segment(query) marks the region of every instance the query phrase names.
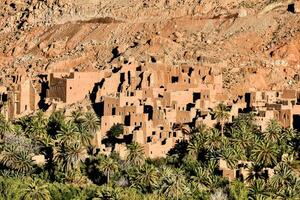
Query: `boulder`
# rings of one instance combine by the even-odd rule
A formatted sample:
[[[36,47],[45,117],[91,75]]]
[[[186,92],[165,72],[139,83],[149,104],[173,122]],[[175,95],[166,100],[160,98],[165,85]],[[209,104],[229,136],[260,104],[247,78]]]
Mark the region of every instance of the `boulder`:
[[[238,17],[243,18],[241,17],[246,17],[247,15],[247,10],[243,8],[239,9],[238,13]]]
[[[44,155],[36,155],[32,157],[32,159],[34,163],[35,164],[39,166],[42,166],[46,164],[46,160]]]

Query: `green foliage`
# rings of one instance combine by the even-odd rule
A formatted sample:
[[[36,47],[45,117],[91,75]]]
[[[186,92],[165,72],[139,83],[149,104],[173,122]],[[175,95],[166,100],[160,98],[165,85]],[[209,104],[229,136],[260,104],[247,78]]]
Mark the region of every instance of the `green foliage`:
[[[236,200],[247,200],[248,198],[248,190],[246,186],[242,182],[238,181],[235,181],[230,184],[229,194],[231,199]]]
[[[127,146],[129,152],[127,156],[127,160],[128,164],[137,165],[135,166],[144,164],[145,160],[144,150],[142,146],[135,142],[133,142]]]
[[[106,158],[101,161],[99,166],[98,167],[99,170],[102,171],[107,178],[107,184],[111,183],[110,182],[110,176],[114,175],[115,172],[118,171],[119,167],[119,163],[114,159],[110,157],[109,157],[107,158]]]
[[[41,111],[31,116],[27,116],[13,122],[7,120],[0,116],[0,199],[15,200],[38,199],[67,200],[71,199],[78,200],[84,199],[153,200],[178,199],[182,200],[199,199],[231,199],[235,200],[258,199],[299,199],[300,189],[299,167],[300,139],[299,133],[291,128],[284,129],[277,121],[271,120],[268,124],[266,131],[262,132],[255,123],[254,114],[242,114],[231,123],[227,123],[229,108],[222,103],[213,111],[221,126],[210,128],[202,125],[189,131],[189,140],[182,140],[171,150],[165,158],[155,159],[146,158],[143,146],[134,142],[127,145],[127,153],[125,158],[120,157],[116,152],[106,155],[94,153],[91,143],[100,127],[100,121],[94,113],[90,112],[85,113],[81,110],[76,110],[68,117],[61,111],[53,113],[48,119]],[[249,174],[245,177],[238,176],[235,181],[229,182],[227,178],[223,177],[219,164],[220,159],[224,160],[229,168],[234,169],[240,168],[241,163],[248,162],[247,166],[241,167]],[[123,139],[117,138],[125,133],[123,125],[117,123],[108,132],[108,139],[113,145]],[[32,158],[37,155],[44,155],[46,162],[42,165],[36,165]],[[178,127],[182,130],[190,127],[183,124]]]
[[[26,151],[18,150],[20,149],[15,149],[14,146],[5,146],[1,153],[0,159],[0,163],[12,170],[23,173],[29,172],[32,170],[33,164],[31,159],[31,155]]]
[[[122,124],[115,124],[117,125],[113,125],[110,129],[107,134],[108,134],[108,138],[109,137],[115,138],[121,136],[119,135],[123,135],[124,131],[124,128]]]
[[[262,164],[264,166],[269,167],[273,167],[276,165],[277,161],[278,149],[277,145],[268,141],[262,141],[258,143],[257,143],[252,151],[252,156],[255,162]]]
[[[224,134],[224,128],[225,124],[228,120],[230,116],[230,111],[229,106],[228,108],[225,104],[221,103],[219,104],[218,104],[214,110],[213,115],[214,113],[214,116],[220,124],[221,126],[221,133],[223,137]]]
[[[50,192],[49,192],[47,184],[42,181],[38,179],[32,180],[33,179],[28,179],[24,187],[20,192],[21,193],[20,195],[21,199],[28,200],[34,199],[37,200],[49,200],[51,199]]]

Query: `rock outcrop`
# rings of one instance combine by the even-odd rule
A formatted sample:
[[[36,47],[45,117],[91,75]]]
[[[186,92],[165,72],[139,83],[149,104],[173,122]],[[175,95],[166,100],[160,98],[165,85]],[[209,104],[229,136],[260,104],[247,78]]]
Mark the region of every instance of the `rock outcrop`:
[[[132,58],[141,63],[153,62],[177,65],[184,63],[191,65],[200,63],[204,66],[221,67],[224,79],[224,86],[234,96],[249,89],[255,84],[258,89],[265,89],[287,87],[292,88],[299,87],[297,81],[290,82],[299,74],[300,58],[300,26],[299,1],[243,0],[186,0],[182,1],[174,0],[126,0],[122,1],[112,0],[10,0],[0,1],[0,60],[1,76],[15,73],[16,69],[24,71],[34,78],[40,73],[55,69],[65,69],[74,68],[80,70],[91,68],[97,69],[112,68]]]

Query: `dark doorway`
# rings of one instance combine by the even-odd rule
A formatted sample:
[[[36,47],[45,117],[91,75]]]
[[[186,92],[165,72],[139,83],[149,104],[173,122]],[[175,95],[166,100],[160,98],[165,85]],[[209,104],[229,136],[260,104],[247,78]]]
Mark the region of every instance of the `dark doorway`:
[[[298,131],[300,131],[300,115],[293,115],[293,128],[297,130]]]
[[[126,115],[125,118],[124,123],[125,121],[124,125],[125,123],[125,126],[130,126],[130,115]]]
[[[201,98],[201,93],[193,93],[193,101],[194,103]]]
[[[171,80],[172,78],[171,82],[172,80],[172,83],[177,83],[179,81],[179,77],[177,76],[172,76]]]
[[[153,107],[149,105],[145,105],[144,108],[144,113],[147,114],[148,114],[148,120],[152,120],[153,118]]]
[[[287,10],[292,13],[295,13],[295,5],[294,4],[290,4],[289,3],[288,8]]]

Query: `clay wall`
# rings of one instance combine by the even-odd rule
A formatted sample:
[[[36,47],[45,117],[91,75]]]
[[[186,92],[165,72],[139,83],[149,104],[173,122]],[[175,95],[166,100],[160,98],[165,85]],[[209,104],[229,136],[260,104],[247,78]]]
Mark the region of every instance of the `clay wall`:
[[[293,118],[292,113],[290,109],[286,110],[280,110],[279,112],[279,116],[278,120],[281,125],[285,128],[292,127],[293,123]]]
[[[66,87],[66,103],[69,104],[77,102],[83,100],[93,89],[95,85],[95,83],[100,82],[103,76],[101,73],[93,72],[73,72],[67,80]]]
[[[188,123],[192,121],[191,112],[189,111],[176,111],[176,122],[179,123]]]
[[[163,142],[159,142],[152,144],[153,143],[148,143],[144,145],[145,155],[148,157],[152,158],[165,157],[166,155],[169,151],[175,144],[175,142],[173,138],[169,138],[164,140],[164,144],[161,143]]]
[[[103,97],[103,112],[104,116],[109,116],[118,114],[117,113],[117,107],[118,107],[120,106],[119,99],[112,97]],[[118,112],[122,111],[120,109],[120,108],[119,108]]]
[[[19,104],[19,112],[16,114],[20,114],[27,111],[27,112],[30,111],[30,108],[34,107],[34,95],[32,87],[30,80],[26,80],[25,82],[19,85]],[[33,93],[33,99],[32,97],[31,93],[32,95]],[[33,100],[33,102],[30,101]]]
[[[134,127],[138,126],[142,126],[143,122],[147,121],[148,116],[145,114],[133,114],[131,115],[130,116],[130,126],[136,126]]]
[[[295,90],[290,90],[286,89],[282,91],[281,99],[282,97],[282,99],[295,100],[296,102],[297,98],[297,91]]]
[[[122,124],[123,120],[122,122],[122,117],[120,116],[105,116],[101,117],[101,136],[104,137],[106,135],[108,130],[110,130],[110,128],[114,125],[118,124],[118,123]]]
[[[276,118],[274,119],[279,119],[279,112],[274,110],[268,110],[266,111],[260,111],[258,112],[258,116],[255,117],[255,120],[258,126],[260,127],[262,131],[265,131],[267,127],[270,120]]]
[[[57,78],[53,75],[55,74],[50,74],[49,85],[49,89],[47,93],[47,97],[51,99],[59,99],[64,102],[66,102],[67,93],[66,95],[67,80],[63,78]]]
[[[98,96],[105,96],[113,94],[115,94],[118,90],[120,79],[120,74],[113,74],[109,77],[105,78],[105,80],[102,87],[101,88],[100,90],[99,88],[98,94],[99,92]]]
[[[126,106],[139,105],[139,100],[140,100],[142,96],[138,97],[139,96],[135,96],[135,92],[131,92],[129,91],[127,92],[125,93],[127,94],[122,93],[121,95],[120,93],[120,106]]]

